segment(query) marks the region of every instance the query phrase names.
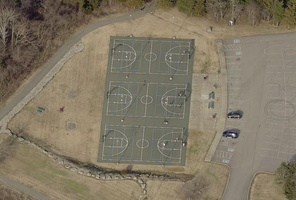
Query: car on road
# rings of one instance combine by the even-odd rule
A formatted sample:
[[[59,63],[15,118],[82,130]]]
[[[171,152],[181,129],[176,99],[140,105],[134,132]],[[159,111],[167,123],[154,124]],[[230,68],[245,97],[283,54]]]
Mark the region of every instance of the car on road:
[[[237,130],[227,130],[223,132],[223,137],[235,139],[239,137],[239,131]]]
[[[232,111],[227,114],[227,118],[233,118],[238,119],[242,118],[243,114],[243,112],[239,110],[235,111]]]

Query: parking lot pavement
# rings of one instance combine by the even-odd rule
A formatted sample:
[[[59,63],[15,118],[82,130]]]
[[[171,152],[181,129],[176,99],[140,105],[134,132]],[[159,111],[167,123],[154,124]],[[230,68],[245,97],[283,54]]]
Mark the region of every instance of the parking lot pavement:
[[[221,138],[211,161],[228,164],[230,167],[230,179],[227,189],[224,194],[223,199],[231,200],[244,199],[248,199],[248,191],[253,175],[259,171],[263,171],[274,172],[281,162],[290,160],[296,153],[296,83],[296,33],[287,33],[289,34],[257,36],[236,38],[223,40],[223,49],[225,56],[227,75],[227,111],[239,110],[243,110],[243,116],[241,120],[227,118],[224,129],[240,129],[240,135],[238,139],[229,139]]]

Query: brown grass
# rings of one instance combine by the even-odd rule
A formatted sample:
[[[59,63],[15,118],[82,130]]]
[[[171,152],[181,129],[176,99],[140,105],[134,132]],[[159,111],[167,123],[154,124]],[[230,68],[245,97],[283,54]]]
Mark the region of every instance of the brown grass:
[[[79,175],[63,168],[62,166],[55,162],[45,155],[41,153],[34,148],[26,144],[14,144],[15,151],[14,155],[9,159],[5,160],[5,162],[0,164],[1,172],[5,172],[5,176],[8,176],[29,186],[36,190],[46,194],[53,199],[69,200],[78,199],[80,200],[85,199],[89,200],[106,199],[138,199],[141,194],[141,188],[135,181],[102,181]]]
[[[280,185],[278,185],[275,181],[275,176],[272,174],[260,173],[258,174],[257,174],[253,181],[250,193],[250,200],[287,200]]]

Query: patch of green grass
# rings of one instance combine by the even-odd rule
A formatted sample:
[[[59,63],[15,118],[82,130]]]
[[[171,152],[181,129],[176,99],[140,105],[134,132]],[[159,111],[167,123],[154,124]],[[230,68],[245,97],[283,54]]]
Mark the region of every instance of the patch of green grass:
[[[204,73],[202,74],[207,73],[209,66],[209,61],[206,61],[202,63],[201,69],[201,73]]]
[[[75,191],[75,193],[80,194],[83,196],[86,196],[82,194],[84,194],[89,192],[89,188],[88,187],[77,182],[72,180],[67,179],[63,179],[65,180],[62,180],[62,182],[64,186],[64,191],[69,192],[71,193]]]
[[[72,176],[64,169],[45,155],[35,151],[37,150],[27,145],[22,145],[22,144],[18,146],[19,150],[17,155],[19,160],[22,164],[22,169],[26,175],[39,181],[47,185],[52,186],[53,190],[58,188],[64,193],[69,193],[73,194],[80,199],[92,199],[91,194],[89,194],[90,188],[85,185],[69,178]]]
[[[191,156],[194,156],[201,151],[200,150],[199,144],[195,143],[191,145],[187,148],[188,159],[189,158],[190,160]]]

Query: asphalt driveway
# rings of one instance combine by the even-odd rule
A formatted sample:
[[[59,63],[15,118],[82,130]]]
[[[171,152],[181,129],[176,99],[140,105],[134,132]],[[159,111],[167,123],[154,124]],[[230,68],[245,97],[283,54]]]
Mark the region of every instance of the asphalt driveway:
[[[227,71],[228,87],[228,111],[237,110],[242,110],[244,114],[242,119],[227,119],[225,129],[229,129],[233,128],[240,129],[240,135],[238,139],[226,139],[222,138],[211,161],[224,163],[230,165],[230,178],[228,186],[224,194],[223,199],[228,200],[243,200],[248,198],[249,186],[256,172],[263,171],[274,172],[281,162],[290,160],[296,153],[296,77],[296,33],[290,33],[286,34],[258,36],[235,38],[223,40],[223,48],[225,55]]]

